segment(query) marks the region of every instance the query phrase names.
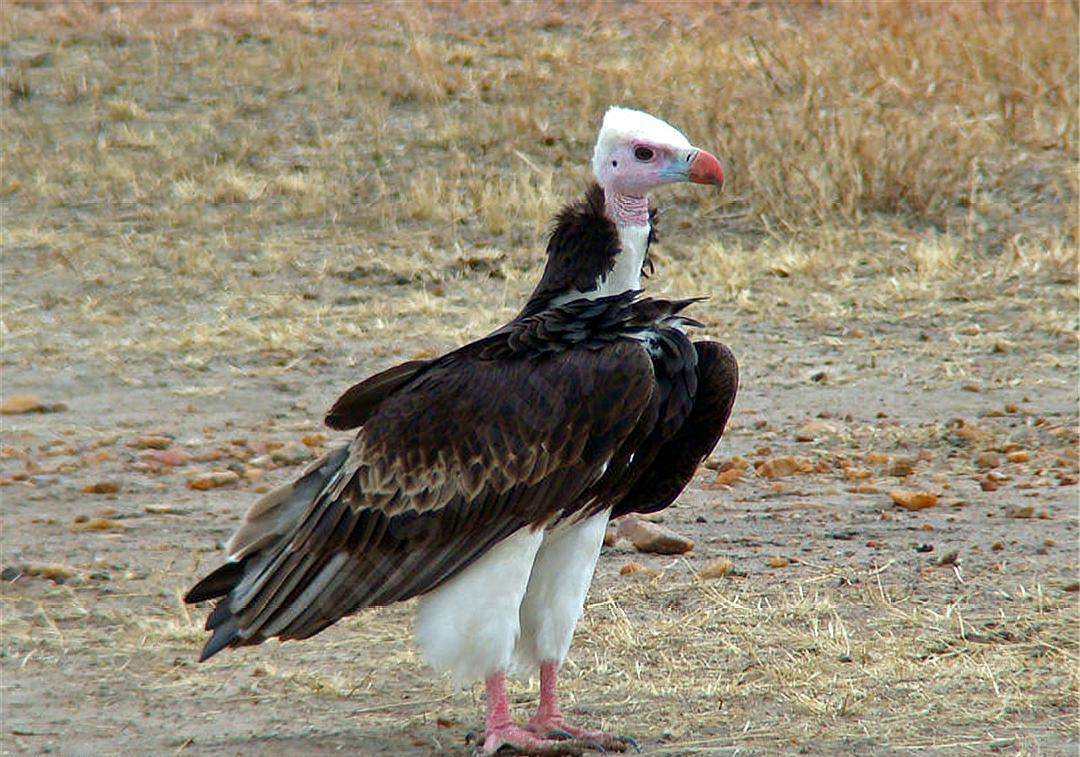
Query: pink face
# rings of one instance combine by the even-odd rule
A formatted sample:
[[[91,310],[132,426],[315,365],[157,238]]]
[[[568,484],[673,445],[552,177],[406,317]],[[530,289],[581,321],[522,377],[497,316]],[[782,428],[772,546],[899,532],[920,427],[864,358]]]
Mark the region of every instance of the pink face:
[[[676,147],[641,139],[629,138],[614,144],[599,168],[598,179],[602,186],[619,194],[638,196],[643,196],[656,187],[670,183],[689,181],[720,186],[723,182],[723,172],[717,159],[707,152],[691,147]]]

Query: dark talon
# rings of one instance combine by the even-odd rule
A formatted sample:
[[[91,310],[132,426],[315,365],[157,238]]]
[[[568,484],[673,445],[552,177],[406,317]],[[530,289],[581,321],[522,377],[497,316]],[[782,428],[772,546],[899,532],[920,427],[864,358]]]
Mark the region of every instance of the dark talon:
[[[554,740],[571,740],[575,738],[571,733],[561,729],[555,729],[546,734],[546,738]]]
[[[638,743],[634,738],[626,736],[621,736],[618,738],[637,753],[641,753],[642,749]]]
[[[465,744],[470,745],[474,743],[479,743],[480,738],[477,732],[473,730],[470,731],[465,734]]]

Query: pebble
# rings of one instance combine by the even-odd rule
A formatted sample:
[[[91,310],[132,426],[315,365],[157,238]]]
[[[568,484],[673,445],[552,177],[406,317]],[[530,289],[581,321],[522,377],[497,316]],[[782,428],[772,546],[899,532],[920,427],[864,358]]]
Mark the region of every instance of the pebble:
[[[708,485],[707,488],[727,487],[731,486],[739,480],[743,474],[743,470],[738,468],[730,468],[718,473],[713,483]]]
[[[1001,466],[1001,458],[997,453],[988,451],[979,454],[976,458],[976,465],[981,468],[995,468]]]
[[[139,437],[130,442],[128,446],[137,449],[145,449],[164,450],[172,445],[173,440],[167,437],[159,435],[148,435]]]
[[[910,476],[914,472],[917,461],[913,458],[907,457],[901,457],[893,461],[888,470],[888,475],[899,478]]]
[[[808,459],[786,456],[772,458],[756,464],[757,474],[768,479],[778,478],[803,473],[810,473],[814,467]]]
[[[45,403],[35,395],[26,394],[24,395],[11,395],[0,404],[0,415],[9,415],[35,413],[48,413],[61,412],[69,409],[65,403]]]
[[[795,440],[799,442],[812,442],[822,437],[836,433],[836,428],[831,424],[821,421],[809,421],[799,428],[795,434]]]
[[[202,473],[189,478],[187,484],[189,488],[196,490],[207,490],[226,486],[234,484],[240,481],[240,476],[232,471],[220,470]]]
[[[734,569],[734,564],[731,560],[721,557],[710,561],[703,566],[698,575],[702,578],[707,579],[719,579],[731,574]]]
[[[1009,518],[1020,519],[1027,519],[1035,517],[1035,511],[1033,506],[1029,505],[1019,506],[1015,505],[1007,508],[1005,515]]]
[[[124,531],[128,528],[125,524],[119,521],[111,519],[98,517],[79,521],[78,519],[70,529],[75,532],[87,532]]]
[[[30,564],[23,566],[22,572],[26,575],[43,578],[54,581],[56,583],[61,583],[77,575],[77,571],[70,567],[56,563],[47,563],[45,564]]]
[[[293,465],[305,462],[314,458],[315,454],[312,450],[303,444],[299,443],[291,443],[271,452],[270,457],[276,463],[284,465]]]
[[[94,494],[115,494],[120,492],[121,487],[119,482],[111,480],[106,480],[90,484],[83,488],[83,493]]]
[[[628,539],[639,552],[668,555],[683,554],[692,550],[694,546],[693,541],[661,525],[633,518],[626,518],[620,524],[618,530],[618,537]]]
[[[933,507],[937,505],[938,501],[938,495],[933,493],[920,491],[906,490],[891,490],[889,495],[893,502],[898,506],[911,511],[916,511]]]
[[[618,542],[618,531],[617,527],[613,525],[610,525],[606,528],[603,543],[604,547],[612,547]]]
[[[658,575],[658,572],[639,563],[635,562],[628,562],[621,567],[619,573],[623,576],[642,574],[646,576],[653,576]]]
[[[774,556],[769,558],[767,562],[770,567],[776,569],[784,568],[790,566],[790,559],[780,556]]]

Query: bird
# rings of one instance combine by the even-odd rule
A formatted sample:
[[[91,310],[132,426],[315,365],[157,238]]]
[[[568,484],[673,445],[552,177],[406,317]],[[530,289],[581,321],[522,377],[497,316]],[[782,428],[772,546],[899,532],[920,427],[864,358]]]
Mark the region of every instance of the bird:
[[[715,341],[691,341],[687,329],[702,325],[687,314],[696,299],[655,299],[641,289],[656,220],[648,195],[660,186],[684,182],[723,186],[721,163],[667,122],[639,110],[613,106],[605,111],[591,158],[594,183],[558,213],[548,241],[543,274],[520,312],[503,327],[436,358],[407,361],[376,374],[345,390],[324,417],[328,427],[356,435],[311,464],[298,479],[274,489],[252,505],[227,546],[228,560],[186,592],[186,603],[216,602],[204,625],[209,635],[200,662],[227,648],[312,637],[339,620],[363,610],[419,597],[413,633],[427,663],[464,686],[483,681],[487,698],[479,753],[580,754],[584,750],[621,751],[638,746],[632,738],[571,725],[558,706],[557,679],[582,612],[609,521],[624,515],[661,511],[674,501],[721,438],[738,390],[738,365],[729,347]],[[506,677],[539,670],[540,703],[534,716],[521,724],[511,717]]]

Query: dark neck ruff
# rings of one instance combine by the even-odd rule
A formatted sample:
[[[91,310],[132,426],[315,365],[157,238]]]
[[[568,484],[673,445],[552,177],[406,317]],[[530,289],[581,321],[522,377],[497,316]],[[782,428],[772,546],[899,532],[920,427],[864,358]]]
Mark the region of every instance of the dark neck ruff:
[[[599,280],[611,272],[621,248],[617,227],[609,214],[609,201],[600,185],[593,183],[587,190],[584,198],[566,206],[559,212],[547,246],[547,262],[541,279],[520,314],[530,315],[545,309],[555,297],[575,291],[585,293],[596,290]],[[655,222],[655,213],[649,211],[646,198],[631,198],[645,201],[646,222]],[[652,270],[647,254],[643,268]],[[650,231],[649,242],[654,241],[654,235]]]

